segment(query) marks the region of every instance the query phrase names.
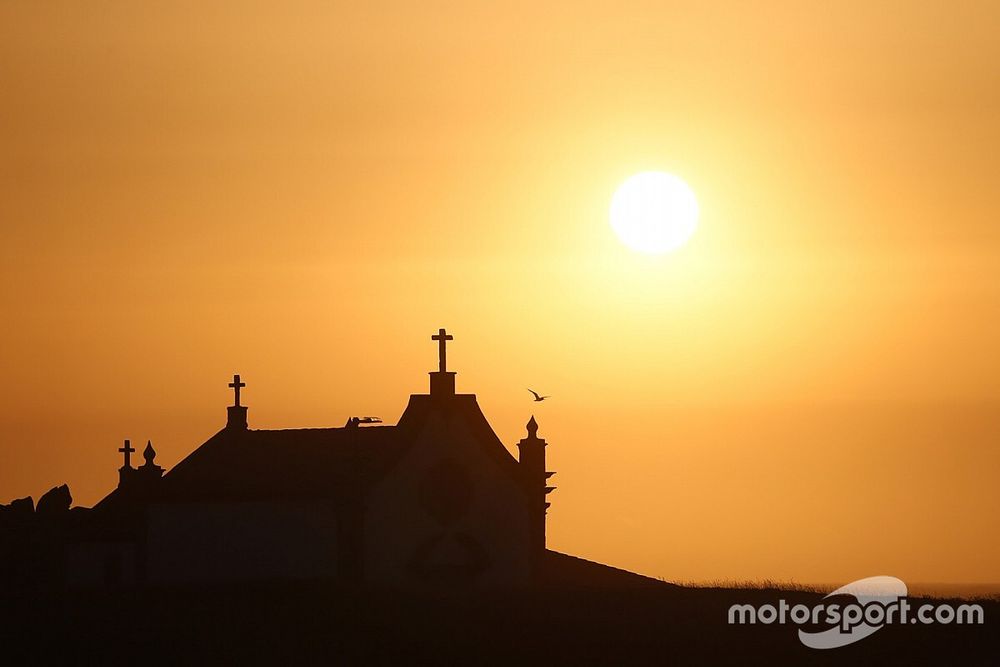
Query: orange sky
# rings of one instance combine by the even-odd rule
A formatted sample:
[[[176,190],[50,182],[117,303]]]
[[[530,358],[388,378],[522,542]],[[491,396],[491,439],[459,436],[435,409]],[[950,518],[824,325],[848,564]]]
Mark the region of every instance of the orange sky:
[[[380,2],[335,9],[328,3],[82,3],[33,1],[0,4],[0,378],[0,503],[68,481],[77,503],[92,504],[116,484],[120,441],[153,439],[163,466],[174,464],[224,424],[228,376],[243,374],[252,428],[340,425],[352,414],[377,414],[393,422],[437,361],[430,334],[443,325],[456,335],[449,357],[462,391],[475,392],[499,436],[512,447],[534,411],[558,476],[549,523],[549,546],[668,579],[768,578],[839,583],[882,573],[914,581],[999,581],[1000,437],[1000,233],[995,178],[1000,171],[1000,10],[995,3],[626,2],[497,3],[497,7]],[[661,258],[638,255],[618,244],[606,220],[610,196],[623,178],[650,168],[684,177],[700,198],[701,227],[687,248]],[[555,396],[532,406],[526,386]]]

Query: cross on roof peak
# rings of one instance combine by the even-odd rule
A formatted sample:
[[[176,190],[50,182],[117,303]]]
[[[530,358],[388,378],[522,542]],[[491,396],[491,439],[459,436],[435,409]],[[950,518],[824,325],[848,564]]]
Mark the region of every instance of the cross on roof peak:
[[[118,449],[119,452],[123,453],[124,457],[124,468],[131,468],[131,461],[130,463],[131,454],[136,451],[131,445],[129,439],[125,439],[123,447]]]
[[[235,395],[235,401],[234,406],[239,407],[240,405],[240,392],[241,388],[246,387],[246,383],[242,382],[239,374],[234,374],[233,378],[233,382],[229,383],[229,387],[234,389]]]
[[[453,335],[447,333],[445,328],[440,328],[438,334],[432,335],[431,339],[439,342],[439,372],[443,373],[447,372],[446,355],[446,342],[454,339]]]

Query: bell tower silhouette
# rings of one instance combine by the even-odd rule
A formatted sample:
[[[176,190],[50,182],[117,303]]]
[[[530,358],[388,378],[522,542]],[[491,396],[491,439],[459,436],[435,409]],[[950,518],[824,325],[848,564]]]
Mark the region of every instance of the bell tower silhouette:
[[[548,485],[548,479],[556,473],[546,471],[545,453],[546,441],[537,436],[538,425],[533,415],[526,426],[527,436],[518,442],[519,457],[518,461],[524,472],[530,486],[530,510],[533,514],[532,523],[532,535],[533,545],[538,552],[544,551],[546,542],[545,529],[547,510],[551,503],[547,502],[547,497],[556,487]]]

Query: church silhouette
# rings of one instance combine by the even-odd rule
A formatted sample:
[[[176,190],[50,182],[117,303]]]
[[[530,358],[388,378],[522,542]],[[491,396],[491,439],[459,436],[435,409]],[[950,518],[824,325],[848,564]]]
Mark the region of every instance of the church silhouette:
[[[899,626],[846,654],[818,655],[795,639],[794,629],[782,624],[734,626],[725,622],[732,604],[817,603],[824,593],[805,590],[693,588],[668,583],[546,549],[545,534],[551,472],[546,468],[546,445],[532,416],[514,457],[497,437],[472,394],[458,394],[445,356],[451,336],[442,329],[433,338],[439,345],[439,368],[430,374],[429,393],[412,395],[397,425],[383,425],[376,418],[355,417],[339,428],[251,430],[241,392],[247,385],[238,374],[230,384],[235,396],[224,427],[169,471],[158,466],[151,442],[140,451],[124,441],[118,486],[92,508],[73,507],[68,486],[0,506],[0,664],[186,665],[191,664],[521,664],[525,665],[728,664],[841,664],[844,655],[854,664],[930,664],[995,664],[995,629],[991,626]],[[984,603],[991,619],[998,603]]]
[[[397,425],[385,425],[375,418],[351,418],[343,427],[270,430],[251,429],[240,392],[247,385],[238,374],[229,385],[235,394],[224,427],[166,473],[156,462],[152,442],[145,445],[142,465],[132,466],[135,449],[128,439],[119,450],[123,457],[118,486],[91,509],[72,508],[68,487],[57,487],[41,498],[35,511],[30,498],[15,501],[0,514],[3,567],[9,585],[85,589],[220,585],[241,583],[322,580],[340,585],[416,591],[482,591],[576,584],[622,587],[661,585],[651,579],[546,549],[546,517],[552,472],[546,469],[546,446],[533,415],[513,457],[497,437],[472,394],[456,394],[456,373],[447,368],[447,343],[454,338],[443,329],[431,337],[438,344],[439,366],[430,376],[429,393],[412,395]]]

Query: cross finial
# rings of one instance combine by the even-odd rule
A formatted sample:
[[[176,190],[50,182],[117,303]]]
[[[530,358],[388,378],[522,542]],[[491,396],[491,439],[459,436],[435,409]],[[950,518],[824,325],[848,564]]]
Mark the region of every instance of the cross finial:
[[[136,451],[135,449],[131,447],[130,440],[126,439],[123,447],[119,448],[119,452],[123,453],[124,457],[124,468],[131,468],[130,458],[132,453]]]
[[[446,363],[446,342],[455,339],[452,335],[448,334],[444,328],[440,328],[438,334],[432,335],[431,339],[439,342],[439,371],[443,373],[447,372]]]
[[[234,374],[233,378],[233,382],[229,383],[229,387],[234,389],[235,395],[235,401],[234,405],[239,408],[240,404],[240,390],[247,385],[241,381],[239,374]]]

